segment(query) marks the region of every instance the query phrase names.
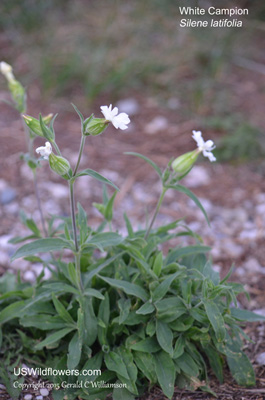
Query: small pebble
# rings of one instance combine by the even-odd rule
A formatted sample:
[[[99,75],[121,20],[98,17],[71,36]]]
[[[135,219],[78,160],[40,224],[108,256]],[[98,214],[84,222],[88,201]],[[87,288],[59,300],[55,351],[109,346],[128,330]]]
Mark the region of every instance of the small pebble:
[[[258,354],[256,358],[257,363],[260,365],[265,365],[265,352]]]
[[[46,396],[50,395],[49,394],[49,393],[48,389],[44,388],[41,388],[40,390],[40,394],[45,397]]]
[[[24,396],[24,400],[31,400],[33,396],[31,394],[27,394]]]
[[[1,192],[0,197],[0,201],[2,205],[8,204],[13,201],[16,197],[16,193],[15,189],[11,188],[8,187]]]

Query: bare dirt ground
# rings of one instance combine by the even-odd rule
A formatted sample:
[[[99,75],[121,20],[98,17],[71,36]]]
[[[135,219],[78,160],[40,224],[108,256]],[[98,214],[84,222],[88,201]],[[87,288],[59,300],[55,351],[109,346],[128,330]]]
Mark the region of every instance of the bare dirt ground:
[[[187,215],[186,221],[189,227],[202,236],[205,243],[213,246],[212,256],[215,268],[223,277],[234,262],[235,269],[232,279],[243,283],[250,294],[252,300],[248,303],[244,298],[240,299],[240,306],[265,314],[265,261],[264,232],[265,222],[265,184],[262,164],[225,164],[200,162],[185,181],[186,185],[199,197],[207,211],[212,227],[208,227],[201,213],[188,198],[172,191],[168,194],[156,224],[169,222]],[[153,170],[140,159],[123,154],[127,151],[139,152],[154,160],[161,167],[166,167],[168,160],[194,148],[195,144],[191,138],[192,129],[200,130],[199,121],[194,115],[194,120],[186,120],[177,109],[173,110],[161,106],[152,98],[144,98],[137,93],[130,93],[129,99],[133,99],[137,106],[131,116],[132,122],[129,131],[123,132],[110,128],[102,136],[87,139],[82,167],[95,169],[113,181],[121,189],[116,199],[114,221],[115,227],[121,231],[126,231],[122,216],[125,210],[136,227],[145,225],[146,213],[152,214],[160,189],[160,185]],[[15,111],[5,104],[1,106],[0,187],[1,196],[0,255],[0,272],[22,270],[24,279],[33,280],[35,275],[39,270],[39,265],[32,266],[21,260],[11,265],[9,259],[15,248],[7,242],[14,235],[21,235],[22,226],[18,220],[19,207],[39,220],[30,172],[20,159],[20,153],[25,151],[25,141],[20,119]],[[68,101],[58,99],[50,106],[41,102],[38,88],[33,86],[29,90],[29,114],[37,116],[40,111],[44,114],[60,112],[55,124],[57,140],[64,156],[73,164],[78,154],[80,135],[80,123]],[[246,332],[254,342],[246,345],[246,350],[254,364],[257,378],[257,387],[248,389],[238,387],[227,372],[225,382],[222,386],[213,378],[209,386],[217,393],[217,399],[234,400],[261,400],[265,398],[265,368],[257,361],[257,357],[265,351],[265,323],[246,325]],[[237,102],[236,107],[243,112],[254,112],[256,124],[264,129],[264,116],[265,76],[258,76],[256,80],[248,80],[248,73],[239,69],[233,82]],[[69,216],[69,208],[66,184],[53,174],[45,163],[39,173],[39,185],[45,216],[52,212]],[[92,225],[101,221],[100,215],[90,204],[101,199],[101,186],[86,177],[76,184],[76,196],[88,213],[89,220]],[[213,399],[211,395],[200,392],[181,391],[176,388],[174,396],[176,400]],[[82,99],[76,94],[72,100],[87,117],[92,112],[100,116],[99,106],[107,103],[108,99],[102,99],[89,110],[82,103]],[[165,399],[159,389],[155,388],[143,398],[147,400]],[[209,130],[204,132],[205,139],[214,139],[218,145],[219,133]],[[9,397],[0,390],[0,399],[9,399]],[[7,98],[8,94],[2,91],[0,98]],[[44,144],[39,139],[35,146]],[[181,238],[180,245],[188,243]]]

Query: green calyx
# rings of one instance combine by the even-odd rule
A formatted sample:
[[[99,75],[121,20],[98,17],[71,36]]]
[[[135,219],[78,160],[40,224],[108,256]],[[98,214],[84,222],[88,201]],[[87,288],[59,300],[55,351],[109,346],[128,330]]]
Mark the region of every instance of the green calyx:
[[[24,121],[32,133],[33,132],[35,135],[47,138],[49,140],[51,140],[54,136],[51,131],[46,125],[50,123],[53,117],[53,114],[48,114],[47,116],[43,117],[42,118],[42,125],[39,120],[31,116],[27,115],[24,114],[23,117]]]
[[[85,122],[84,120],[83,129],[83,134],[86,136],[96,136],[102,134],[107,127],[108,126],[108,122],[103,118],[94,118],[92,114]]]
[[[15,108],[21,113],[25,112],[26,108],[26,94],[25,90],[21,84],[20,83],[20,82],[15,79],[13,79],[8,82],[8,86],[13,99],[15,103]]]
[[[68,160],[60,156],[57,156],[53,153],[51,153],[49,157],[49,164],[51,169],[59,175],[66,179],[70,179],[69,178],[68,174],[71,168],[69,163]]]
[[[199,154],[197,150],[195,150],[191,152],[188,152],[178,157],[173,161],[171,166],[172,166],[173,171],[179,175],[184,175],[192,168],[198,157],[198,153]]]

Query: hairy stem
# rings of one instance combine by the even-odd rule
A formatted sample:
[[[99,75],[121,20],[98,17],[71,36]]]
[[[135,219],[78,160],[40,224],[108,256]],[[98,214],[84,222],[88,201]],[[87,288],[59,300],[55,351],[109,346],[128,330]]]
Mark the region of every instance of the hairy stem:
[[[147,230],[144,238],[147,239],[149,235],[155,221],[159,211],[164,198],[165,194],[167,190],[168,189],[164,187],[159,199],[156,207],[155,212],[152,219],[150,224]]]
[[[37,179],[36,170],[33,171],[33,175],[35,194],[36,198],[38,207],[41,220],[41,223],[44,234],[47,238],[48,234],[47,230],[46,228],[44,216],[41,203],[39,192],[38,183]]]
[[[43,233],[47,238],[48,234],[45,223],[44,215],[41,203],[38,185],[36,169],[34,169],[33,171],[32,169],[33,175],[34,186],[36,201],[37,199],[37,204],[40,216]],[[34,140],[30,135],[30,133],[22,115],[23,114],[20,114],[24,131],[25,133],[26,140],[27,142],[28,150],[30,157],[34,158],[34,154],[33,145]]]
[[[75,176],[78,170],[78,169],[82,156],[85,143],[85,137],[83,134],[82,137],[80,145],[79,153],[78,158],[74,171],[73,176]]]
[[[52,140],[51,142],[54,147],[56,151],[59,156],[63,156],[62,155],[58,146],[56,142]]]
[[[77,230],[75,213],[75,209],[74,190],[74,183],[70,181],[69,180],[70,199],[70,203],[71,215],[73,232],[74,236],[75,250],[75,258],[76,272],[78,285],[81,292],[83,291],[82,279],[81,276],[80,255],[78,241],[77,234]]]

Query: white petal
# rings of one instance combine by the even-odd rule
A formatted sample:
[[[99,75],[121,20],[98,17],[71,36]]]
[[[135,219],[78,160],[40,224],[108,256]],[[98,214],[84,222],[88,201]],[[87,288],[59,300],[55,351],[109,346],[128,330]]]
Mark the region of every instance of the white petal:
[[[47,142],[46,141],[45,146],[38,147],[36,150],[37,153],[41,155],[41,157],[42,157],[46,160],[50,159],[49,158],[49,154],[50,155],[52,151],[52,147],[50,143],[51,142]]]
[[[203,154],[204,156],[209,158],[210,162],[212,162],[216,161],[216,157],[214,156],[212,152],[205,150],[203,150]]]
[[[196,142],[198,147],[201,148],[202,148],[204,144],[204,140],[203,140],[201,131],[197,131],[193,130],[192,133],[193,133],[192,137]]]
[[[211,140],[209,140],[205,142],[203,148],[207,151],[212,151],[215,147],[214,142]]]

